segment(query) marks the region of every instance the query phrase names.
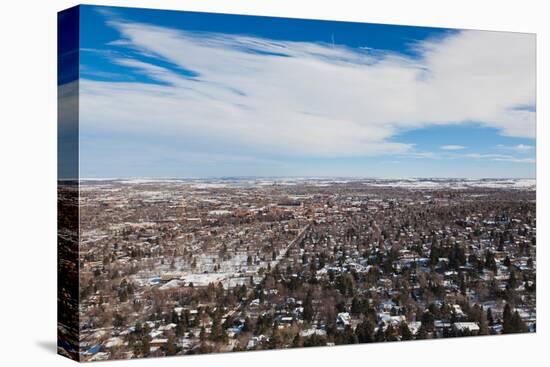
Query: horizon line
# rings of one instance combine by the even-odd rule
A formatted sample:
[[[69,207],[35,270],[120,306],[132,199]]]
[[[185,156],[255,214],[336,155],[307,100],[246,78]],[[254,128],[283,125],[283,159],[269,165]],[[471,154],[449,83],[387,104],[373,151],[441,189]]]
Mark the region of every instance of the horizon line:
[[[459,177],[441,176],[413,176],[393,177],[371,176],[348,176],[342,175],[326,176],[322,175],[302,176],[273,176],[235,175],[225,175],[223,176],[146,176],[105,177],[88,177],[66,178],[58,178],[58,181],[78,180],[85,181],[108,181],[131,180],[143,179],[154,180],[212,180],[216,179],[221,180],[229,180],[233,179],[237,180],[250,179],[308,179],[312,180],[319,179],[338,179],[369,180],[409,180],[413,179],[432,180],[520,180],[525,179],[532,180],[536,180],[536,177],[469,177],[463,176]]]

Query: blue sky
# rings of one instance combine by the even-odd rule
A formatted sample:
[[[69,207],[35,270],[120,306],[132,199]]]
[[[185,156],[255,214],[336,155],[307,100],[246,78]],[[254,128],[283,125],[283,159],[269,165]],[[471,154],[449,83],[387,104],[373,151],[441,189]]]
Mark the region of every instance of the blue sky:
[[[469,31],[369,24],[105,7],[82,6],[80,45],[80,177],[209,177],[232,176],[342,176],[365,177],[535,177],[535,40],[533,35],[501,32]]]

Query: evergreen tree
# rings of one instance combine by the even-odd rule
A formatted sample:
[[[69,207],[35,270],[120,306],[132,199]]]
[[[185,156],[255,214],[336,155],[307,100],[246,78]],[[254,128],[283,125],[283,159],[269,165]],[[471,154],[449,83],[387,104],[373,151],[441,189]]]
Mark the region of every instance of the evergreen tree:
[[[366,319],[358,325],[355,331],[359,343],[369,343],[374,341],[374,326],[370,321]]]
[[[414,339],[413,338],[413,335],[408,326],[407,323],[403,322],[402,324],[401,322],[400,329],[401,339],[405,341]]]
[[[249,317],[247,316],[244,321],[243,327],[242,328],[242,332],[247,332],[251,331],[251,321]]]
[[[422,316],[422,321],[421,319],[422,325],[422,327],[425,328],[426,331],[431,331],[432,329],[433,331],[435,318],[432,312],[428,311],[426,311]]]
[[[385,340],[388,341],[396,341],[398,340],[396,331],[392,325],[391,323],[386,329],[385,334]]]
[[[312,302],[312,295],[311,290],[308,290],[303,306],[303,317],[304,321],[309,322],[311,322],[313,318],[314,312]]]
[[[432,245],[430,251],[429,257],[430,261],[430,265],[433,267],[437,265],[439,260],[440,254],[440,250],[436,243],[435,239],[433,242],[432,240]]]
[[[516,276],[514,271],[513,270],[510,274],[507,284],[508,291],[509,290],[515,290],[517,286],[517,281]]]
[[[375,341],[378,342],[382,342],[386,340],[385,338],[386,336],[384,331],[382,327],[380,325],[377,330],[375,336]]]
[[[140,351],[142,356],[147,357],[150,353],[150,338],[152,338],[148,335],[146,335],[142,338],[141,343],[141,347]]]
[[[493,326],[494,325],[494,321],[491,308],[488,308],[487,311],[487,321],[489,326]]]
[[[418,331],[417,336],[416,334],[416,339],[419,340],[428,339],[429,334],[428,333],[425,326],[422,324]]]
[[[526,325],[521,318],[518,311],[515,311],[512,316],[511,321],[511,325],[512,333],[520,333],[525,332],[527,331],[527,327]]]
[[[509,304],[507,303],[504,308],[503,313],[503,320],[502,324],[503,328],[503,333],[507,334],[508,333],[513,333],[512,322],[512,314],[511,309]]]
[[[351,309],[350,310],[351,314],[356,315],[360,314],[361,313],[362,303],[357,296],[352,299]]]
[[[177,351],[177,347],[175,342],[174,337],[170,336],[168,339],[168,341],[166,347],[166,352],[165,352],[167,356],[172,356],[176,355]]]
[[[487,251],[486,254],[485,262],[485,266],[487,269],[492,271],[496,273],[497,271],[497,266],[496,261],[494,255],[491,251]]]
[[[292,347],[295,348],[300,347],[301,345],[301,340],[300,335],[301,334],[297,333],[294,338],[292,343]]]
[[[271,349],[278,349],[282,347],[282,342],[281,337],[276,329],[274,327],[273,332],[269,339],[268,348]]]
[[[479,325],[480,329],[478,335],[488,335],[489,333],[488,328],[488,324],[487,313],[483,312],[483,308],[481,311],[480,317],[480,321]]]

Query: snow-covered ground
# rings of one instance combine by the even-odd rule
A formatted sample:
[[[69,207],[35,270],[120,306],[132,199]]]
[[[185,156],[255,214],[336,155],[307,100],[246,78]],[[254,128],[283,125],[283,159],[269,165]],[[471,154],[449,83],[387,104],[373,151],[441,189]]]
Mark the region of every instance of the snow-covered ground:
[[[161,178],[104,179],[80,179],[84,185],[108,185],[113,183],[134,185],[135,184],[153,184],[168,183],[188,185],[195,189],[214,189],[236,187],[272,186],[277,185],[289,186],[303,184],[321,187],[326,187],[331,185],[360,183],[365,185],[381,187],[391,187],[417,189],[448,189],[487,188],[522,189],[536,190],[536,179],[516,179],[512,178],[500,179],[486,178],[482,179],[462,178],[412,178],[390,179],[368,178],[312,178],[296,177],[280,178],[234,178],[226,179],[222,178],[214,179]]]
[[[409,188],[414,189],[456,189],[479,188],[492,188],[515,189],[521,189],[536,190],[536,179],[388,179],[386,180],[366,180],[364,184],[372,186]]]

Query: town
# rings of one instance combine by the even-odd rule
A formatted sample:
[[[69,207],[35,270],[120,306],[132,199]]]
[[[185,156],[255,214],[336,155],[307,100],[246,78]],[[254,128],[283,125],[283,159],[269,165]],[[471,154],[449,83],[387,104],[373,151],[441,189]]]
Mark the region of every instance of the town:
[[[531,332],[536,331],[536,194],[534,180],[457,180],[295,179],[226,178],[222,179],[108,180],[79,182],[80,233],[78,253],[79,281],[79,354],[83,361],[317,346]]]

